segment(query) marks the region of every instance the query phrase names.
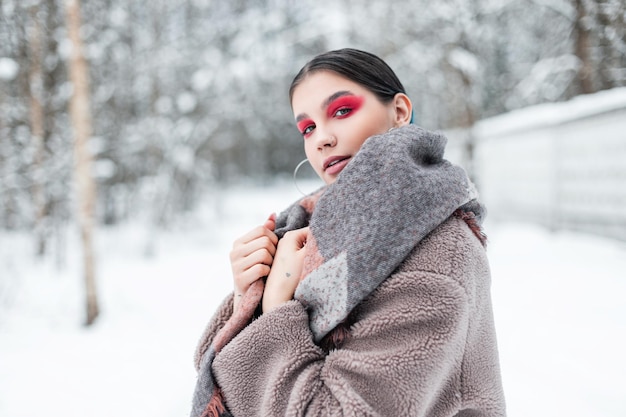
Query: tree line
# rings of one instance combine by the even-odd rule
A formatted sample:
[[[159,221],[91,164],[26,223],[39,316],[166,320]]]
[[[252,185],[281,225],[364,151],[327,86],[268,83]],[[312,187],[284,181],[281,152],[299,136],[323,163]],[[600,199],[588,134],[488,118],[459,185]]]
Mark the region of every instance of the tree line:
[[[88,171],[98,187],[93,209],[98,223],[111,224],[137,216],[149,217],[154,224],[166,225],[180,213],[190,209],[214,187],[248,178],[263,180],[290,173],[303,156],[301,140],[292,122],[286,88],[297,71],[311,56],[326,50],[348,46],[365,49],[381,56],[397,71],[414,103],[418,123],[432,130],[471,126],[476,120],[532,104],[561,100],[626,84],[625,0],[450,0],[434,3],[423,0],[391,1],[234,0],[230,1],[198,0],[82,0],[80,37],[88,77],[89,109],[92,123],[86,146],[93,161]],[[67,2],[58,0],[0,1],[0,229],[38,229],[41,252],[56,224],[74,220],[76,204],[74,134],[77,121],[71,117],[70,104],[79,86],[71,75],[71,56],[76,47],[66,18]]]

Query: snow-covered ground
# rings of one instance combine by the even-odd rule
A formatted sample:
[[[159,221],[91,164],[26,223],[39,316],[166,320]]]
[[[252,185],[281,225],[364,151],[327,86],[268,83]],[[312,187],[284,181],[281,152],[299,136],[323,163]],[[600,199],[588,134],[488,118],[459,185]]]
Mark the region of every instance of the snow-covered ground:
[[[290,183],[264,189],[243,187],[218,192],[213,200],[168,232],[148,234],[139,222],[97,231],[98,281],[102,314],[92,328],[81,327],[83,315],[79,249],[75,233],[66,233],[65,254],[37,260],[32,256],[32,242],[27,235],[0,234],[0,417],[92,417],[129,416],[178,417],[188,415],[195,378],[192,359],[196,341],[217,304],[231,288],[228,254],[233,239],[264,220],[272,211],[278,211],[300,195]],[[626,244],[582,234],[556,233],[526,225],[486,223],[493,277],[492,289],[509,417],[597,416],[616,417],[626,415],[626,341]]]

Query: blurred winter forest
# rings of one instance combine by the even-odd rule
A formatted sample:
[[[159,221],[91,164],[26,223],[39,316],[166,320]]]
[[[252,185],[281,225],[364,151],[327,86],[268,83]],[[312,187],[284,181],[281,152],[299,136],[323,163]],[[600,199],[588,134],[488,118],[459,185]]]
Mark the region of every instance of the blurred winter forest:
[[[468,128],[480,119],[533,104],[567,100],[575,96],[626,85],[626,8],[624,0],[484,0],[406,1],[214,0],[82,0],[80,4],[82,53],[88,72],[88,104],[91,120],[87,150],[96,191],[93,206],[95,224],[113,224],[133,218],[148,219],[154,225],[164,226],[221,187],[244,180],[263,181],[290,174],[303,156],[301,138],[293,125],[287,93],[289,83],[299,68],[316,53],[343,47],[356,47],[380,55],[398,74],[414,103],[417,122],[428,129]],[[68,110],[77,87],[71,76],[71,55],[80,47],[72,40],[67,8],[77,0],[1,0],[0,9],[0,230],[37,230],[40,253],[60,226],[74,221],[77,201],[75,182],[76,123]]]
[[[413,101],[417,123],[430,130],[445,130],[450,140],[445,157],[465,163],[490,211],[489,222],[502,212],[555,229],[566,228],[619,238],[621,242],[543,233],[523,225],[489,232],[495,308],[509,415],[624,416],[623,316],[626,171],[626,63],[626,0],[0,0],[0,334],[0,416],[64,416],[145,414],[168,417],[188,412],[195,376],[190,355],[207,319],[232,287],[227,253],[234,236],[299,195],[287,180],[304,156],[301,137],[294,125],[288,97],[288,85],[301,66],[318,53],[348,46],[378,54],[395,70]],[[87,328],[73,329],[85,299]]]

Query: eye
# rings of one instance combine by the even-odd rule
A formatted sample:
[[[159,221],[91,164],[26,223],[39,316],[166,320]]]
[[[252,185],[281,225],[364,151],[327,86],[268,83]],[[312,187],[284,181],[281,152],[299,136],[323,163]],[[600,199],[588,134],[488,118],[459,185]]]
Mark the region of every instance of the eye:
[[[308,136],[311,134],[315,127],[315,125],[307,125],[301,132],[304,137]]]
[[[352,110],[352,108],[344,107],[335,111],[334,116],[337,117],[341,117],[345,116],[351,112]]]
[[[342,119],[350,116],[360,108],[363,103],[364,99],[362,97],[351,95],[346,95],[348,96],[343,96],[337,99],[330,104],[328,108],[327,116],[330,117]]]
[[[307,119],[301,120],[297,122],[297,127],[301,134],[305,137],[309,136],[315,128],[315,124],[312,119],[308,118]]]

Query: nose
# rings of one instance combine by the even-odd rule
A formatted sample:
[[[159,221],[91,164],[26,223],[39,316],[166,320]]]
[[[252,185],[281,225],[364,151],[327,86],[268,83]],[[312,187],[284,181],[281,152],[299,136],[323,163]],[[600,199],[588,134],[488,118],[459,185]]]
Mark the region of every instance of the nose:
[[[333,147],[337,144],[337,140],[335,136],[332,134],[323,134],[318,136],[317,148],[321,150],[326,147]]]

